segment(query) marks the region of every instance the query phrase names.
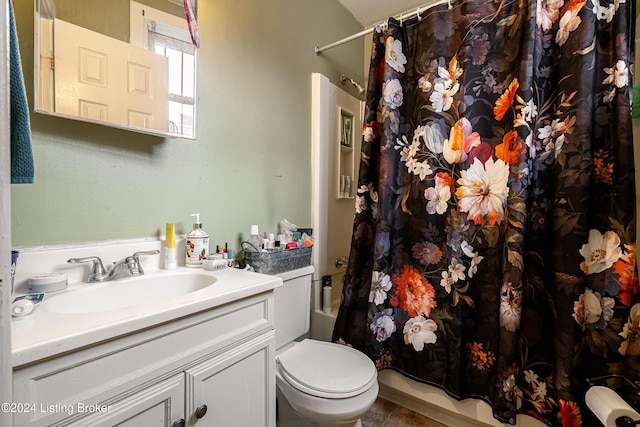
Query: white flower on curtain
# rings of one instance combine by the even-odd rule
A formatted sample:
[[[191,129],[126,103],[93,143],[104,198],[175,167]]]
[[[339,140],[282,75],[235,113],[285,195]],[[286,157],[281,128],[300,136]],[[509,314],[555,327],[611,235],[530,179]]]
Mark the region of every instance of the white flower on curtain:
[[[615,16],[615,14],[618,10],[620,5],[626,3],[626,0],[615,0],[611,3],[606,6],[602,6],[599,0],[591,0],[593,6],[592,11],[596,16],[598,20],[606,20],[607,24],[611,22]]]
[[[515,332],[518,328],[520,324],[521,314],[521,308],[522,294],[521,290],[516,289],[511,282],[503,284],[501,292],[500,317],[500,322],[502,327],[511,332]]]
[[[369,302],[372,302],[378,305],[382,304],[387,298],[387,292],[391,289],[392,285],[390,276],[382,272],[374,271],[372,275],[372,280],[370,293],[369,298]]]
[[[405,73],[405,65],[407,61],[406,57],[402,51],[402,44],[399,40],[395,40],[393,37],[389,37],[385,42],[386,49],[385,54],[385,59],[387,64],[395,70],[401,73]]]
[[[568,38],[570,33],[571,32],[577,29],[581,22],[581,19],[578,15],[585,3],[583,1],[578,3],[572,3],[573,7],[569,7],[569,9],[565,11],[560,20],[559,28],[556,34],[556,42],[560,46],[564,45]]]
[[[609,68],[605,67],[604,70],[608,75],[602,82],[604,84],[610,84],[614,83],[617,88],[623,88],[628,84],[629,80],[629,71],[626,65],[623,60],[618,60],[614,66]]]
[[[586,289],[584,293],[580,295],[579,300],[574,302],[574,312],[572,316],[576,321],[584,330],[590,327],[600,329],[604,329],[613,316],[613,309],[615,302],[613,298],[609,297],[603,297],[599,292],[595,292],[590,289]]]
[[[580,265],[582,271],[588,274],[599,273],[609,268],[623,255],[620,246],[620,238],[614,231],[607,231],[604,235],[595,229],[590,229],[588,242],[582,246],[579,252],[585,259]]]
[[[619,347],[618,352],[623,355],[629,355],[636,356],[640,355],[640,303],[634,304],[630,311],[628,322],[624,325],[623,329],[619,334],[624,340]]]
[[[564,4],[564,0],[537,0],[537,12],[536,14],[537,26],[545,30],[550,30],[555,22],[559,19],[560,11]]]
[[[427,319],[422,316],[417,316],[406,322],[403,329],[404,339],[407,345],[411,344],[416,351],[422,351],[425,344],[432,344],[436,343],[437,339],[435,332],[437,329],[437,324],[431,319]]]
[[[448,202],[451,197],[451,192],[449,187],[436,182],[436,186],[434,187],[427,188],[424,193],[425,197],[428,201],[426,209],[429,214],[434,214],[436,213],[440,215],[444,214],[447,210],[448,206]]]
[[[499,159],[495,161],[490,157],[484,164],[476,157],[468,170],[462,170],[458,183],[460,187],[456,190],[460,211],[468,213],[468,219],[473,220],[475,224],[482,224],[486,216],[490,224],[500,223],[504,217],[504,208],[509,190],[507,184],[509,173],[509,167],[503,160]]]
[[[453,103],[454,97],[458,92],[459,88],[459,83],[454,84],[452,80],[445,80],[447,81],[435,83],[434,90],[429,98],[435,111],[438,112],[448,111],[451,107]]]
[[[403,91],[400,82],[396,79],[388,81],[383,84],[383,97],[385,105],[386,105],[393,109],[399,108],[403,103]]]

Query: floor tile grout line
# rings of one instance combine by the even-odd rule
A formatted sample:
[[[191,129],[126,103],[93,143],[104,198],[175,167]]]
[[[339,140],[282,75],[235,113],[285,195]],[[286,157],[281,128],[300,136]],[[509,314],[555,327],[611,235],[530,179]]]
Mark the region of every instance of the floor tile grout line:
[[[380,427],[384,427],[387,423],[387,422],[391,416],[391,413],[394,411],[391,411],[387,416]]]

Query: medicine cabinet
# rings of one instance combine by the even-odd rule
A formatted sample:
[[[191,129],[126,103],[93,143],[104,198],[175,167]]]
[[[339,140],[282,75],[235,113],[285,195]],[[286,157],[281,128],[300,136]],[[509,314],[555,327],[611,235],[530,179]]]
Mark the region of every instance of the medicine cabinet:
[[[191,32],[196,24],[188,25],[182,0],[35,0],[34,86],[35,112],[166,137],[195,138],[196,98],[196,45]],[[190,0],[195,15],[197,11],[196,0]]]

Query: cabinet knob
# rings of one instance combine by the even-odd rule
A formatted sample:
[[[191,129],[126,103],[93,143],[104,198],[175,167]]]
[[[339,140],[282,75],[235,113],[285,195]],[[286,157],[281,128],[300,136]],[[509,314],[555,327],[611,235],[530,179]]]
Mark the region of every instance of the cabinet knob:
[[[203,418],[206,414],[207,412],[207,405],[202,405],[196,409],[195,414],[196,418],[199,419]]]
[[[181,420],[175,421],[172,425],[172,427],[185,427],[185,420],[183,419],[179,419]]]

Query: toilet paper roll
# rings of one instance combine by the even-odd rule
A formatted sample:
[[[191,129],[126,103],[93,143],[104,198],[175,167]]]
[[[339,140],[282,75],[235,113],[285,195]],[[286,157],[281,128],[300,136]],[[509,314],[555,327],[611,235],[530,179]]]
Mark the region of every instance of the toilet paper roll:
[[[627,416],[634,420],[640,420],[640,414],[636,411],[628,404],[613,390],[607,387],[599,386],[592,386],[586,393],[585,398],[585,402],[587,406],[602,423],[606,427],[616,427],[616,419]]]

